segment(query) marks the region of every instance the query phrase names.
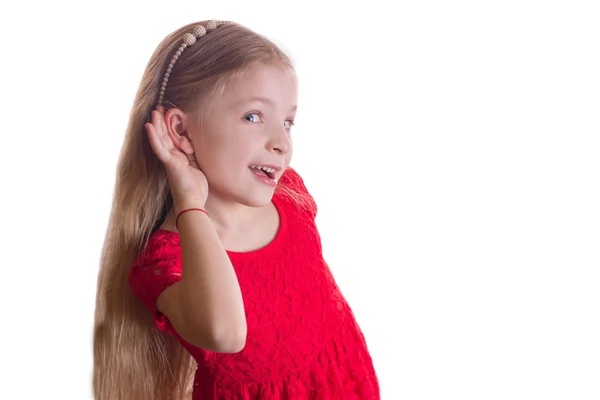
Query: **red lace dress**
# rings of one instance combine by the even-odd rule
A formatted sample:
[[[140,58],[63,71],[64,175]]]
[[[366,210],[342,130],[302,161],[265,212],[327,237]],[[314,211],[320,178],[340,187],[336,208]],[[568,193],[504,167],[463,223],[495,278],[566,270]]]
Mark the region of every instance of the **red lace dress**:
[[[258,250],[244,253],[228,252],[240,284],[247,318],[247,340],[243,351],[233,354],[214,353],[191,345],[179,337],[167,318],[156,309],[155,302],[160,292],[181,278],[182,265],[179,237],[177,233],[158,229],[153,233],[145,251],[137,259],[129,274],[129,284],[134,294],[152,311],[158,329],[172,334],[186,347],[198,364],[194,382],[193,399],[280,400],[329,399],[350,400],[380,400],[378,381],[364,337],[348,304],[341,293],[322,255],[320,238],[315,224],[316,206],[307,192],[301,177],[289,167],[281,179],[281,183],[303,191],[311,201],[312,206],[307,211],[301,208],[287,196],[276,194],[272,200],[280,215],[280,227],[275,239],[268,245]]]

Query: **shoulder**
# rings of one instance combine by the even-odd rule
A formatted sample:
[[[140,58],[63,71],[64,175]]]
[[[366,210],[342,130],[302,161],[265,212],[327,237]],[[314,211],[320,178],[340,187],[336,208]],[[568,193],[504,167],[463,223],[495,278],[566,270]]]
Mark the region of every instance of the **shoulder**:
[[[279,183],[287,186],[292,187],[297,190],[306,192],[308,191],[306,187],[303,179],[298,172],[292,167],[288,166],[282,175],[280,179]]]
[[[152,308],[154,304],[155,297],[166,287],[180,279],[182,267],[182,256],[178,233],[162,230],[158,230],[151,234],[144,248],[136,258],[128,272],[128,282],[130,287],[136,296],[140,297],[143,302],[149,302],[148,306]]]
[[[151,313],[155,324],[158,329],[165,332],[177,335],[168,318],[157,309],[157,299],[163,291],[181,280],[182,274],[182,259],[179,235],[174,232],[163,230],[157,230],[151,234],[145,246],[134,261],[128,272],[128,281],[131,292]]]
[[[307,188],[303,178],[300,175],[293,167],[287,167],[280,179],[278,185],[276,192],[276,196],[284,199],[288,202],[296,206],[299,210],[307,212],[315,217],[317,213],[317,206],[313,197]]]
[[[181,252],[180,239],[177,233],[161,229],[158,229],[151,234],[145,246],[136,259],[134,263],[134,267],[142,266],[162,260],[171,260],[181,256]]]

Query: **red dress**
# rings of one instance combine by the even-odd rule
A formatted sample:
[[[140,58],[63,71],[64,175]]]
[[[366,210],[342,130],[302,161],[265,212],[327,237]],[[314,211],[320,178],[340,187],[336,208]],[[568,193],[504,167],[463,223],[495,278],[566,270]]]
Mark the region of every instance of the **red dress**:
[[[347,302],[341,293],[322,255],[320,238],[315,224],[316,206],[308,193],[300,176],[289,167],[281,179],[281,183],[302,191],[310,200],[310,208],[304,209],[288,196],[276,193],[272,199],[280,215],[280,228],[274,240],[259,250],[244,253],[228,252],[239,281],[244,302],[247,322],[247,341],[242,351],[234,354],[215,353],[193,346],[181,339],[166,317],[157,310],[155,303],[160,292],[180,279],[182,268],[179,234],[159,229],[153,233],[146,249],[137,259],[129,274],[129,283],[133,292],[153,313],[157,328],[175,336],[197,361],[198,367],[195,375],[193,399],[296,400],[380,400],[378,381],[364,337]]]

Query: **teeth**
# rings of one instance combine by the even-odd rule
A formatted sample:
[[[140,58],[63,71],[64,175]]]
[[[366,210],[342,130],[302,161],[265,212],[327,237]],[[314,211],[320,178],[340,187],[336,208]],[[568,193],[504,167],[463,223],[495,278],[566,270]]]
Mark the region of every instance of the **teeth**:
[[[261,169],[266,172],[270,173],[274,173],[276,171],[275,169],[263,166],[250,166],[251,168],[260,169]]]

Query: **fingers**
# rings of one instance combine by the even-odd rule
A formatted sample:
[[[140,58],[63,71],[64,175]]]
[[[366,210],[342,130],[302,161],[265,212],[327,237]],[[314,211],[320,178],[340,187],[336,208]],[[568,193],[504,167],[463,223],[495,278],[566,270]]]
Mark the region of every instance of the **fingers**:
[[[186,155],[188,159],[189,165],[197,169],[200,169],[195,156],[195,153],[193,153],[189,155],[187,153]]]
[[[164,109],[162,106],[158,106],[157,109],[152,111],[152,124],[158,140],[162,143],[163,147],[168,151],[172,149],[174,145],[171,138],[169,137],[166,125],[164,121]]]
[[[148,122],[145,126],[151,147],[154,152],[162,163],[168,160],[168,151],[166,150],[153,125]]]
[[[191,166],[200,170],[195,158],[195,154],[187,154],[177,147],[170,136],[167,129],[167,125],[164,117],[165,111],[164,107],[159,105],[151,114],[151,123],[146,123],[145,126],[152,149],[160,161],[164,163],[170,163],[175,161],[173,157],[179,159],[187,157],[188,163]]]
[[[167,132],[167,126],[165,120],[165,114],[166,112],[164,106],[160,105],[157,108],[157,110],[160,116],[160,123],[159,125],[161,129],[163,129],[166,134]]]
[[[162,105],[158,105],[157,108],[158,113],[160,116],[155,124],[155,126],[159,127],[159,132],[164,132],[164,136],[167,141],[167,148],[170,150],[176,147],[173,142],[170,136],[168,135],[167,126],[165,119],[165,113],[166,113],[165,109]],[[190,154],[185,153],[182,149],[177,148],[177,150],[186,156],[188,160],[190,166],[195,168],[200,169],[196,160],[194,153]]]

